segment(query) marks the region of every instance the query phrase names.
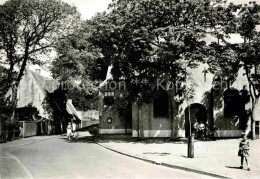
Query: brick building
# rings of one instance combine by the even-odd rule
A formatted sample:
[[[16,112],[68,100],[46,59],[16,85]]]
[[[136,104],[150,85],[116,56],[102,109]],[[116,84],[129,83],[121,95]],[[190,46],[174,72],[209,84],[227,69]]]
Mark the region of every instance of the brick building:
[[[187,69],[189,77],[186,83],[187,87],[193,85],[195,96],[191,99],[184,99],[179,108],[178,115],[179,119],[177,134],[178,132],[178,137],[188,137],[190,134],[190,124],[192,125],[195,121],[203,123],[211,128],[215,129],[217,133],[217,137],[240,137],[243,132],[249,133],[251,130],[251,121],[248,115],[248,111],[252,108],[250,98],[248,94],[248,82],[243,68],[239,69],[238,74],[235,81],[231,83],[228,79],[223,79],[216,74],[207,73],[208,65],[200,63],[196,69]],[[109,80],[113,80],[111,73],[112,68],[110,65],[106,79],[101,85],[100,92],[100,104],[99,108],[100,112],[100,134],[131,134],[134,138],[142,135],[145,137],[170,137],[173,130],[173,122],[169,117],[169,98],[166,91],[162,91],[160,96],[152,100],[151,103],[140,106],[135,103],[132,104],[131,111],[132,111],[131,118],[127,120],[121,117],[114,102],[115,96],[119,96],[121,92],[120,89],[115,89],[107,88],[106,84],[108,84]],[[218,80],[221,88],[216,90],[214,85],[212,84]],[[234,43],[238,43],[243,39],[239,39],[236,34],[234,34]],[[255,115],[256,125],[259,125],[259,117]],[[257,103],[256,109],[260,108],[260,103]],[[208,41],[212,40],[208,36]]]

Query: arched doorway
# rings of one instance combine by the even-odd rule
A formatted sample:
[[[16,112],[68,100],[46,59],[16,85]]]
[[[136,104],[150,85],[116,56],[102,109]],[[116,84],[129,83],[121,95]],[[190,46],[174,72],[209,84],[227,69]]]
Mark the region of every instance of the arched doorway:
[[[190,105],[185,109],[185,136],[188,137],[190,136],[190,122],[192,127],[196,120],[199,124],[201,122],[205,124],[207,121],[207,111],[205,106],[201,104],[197,103],[194,103]]]

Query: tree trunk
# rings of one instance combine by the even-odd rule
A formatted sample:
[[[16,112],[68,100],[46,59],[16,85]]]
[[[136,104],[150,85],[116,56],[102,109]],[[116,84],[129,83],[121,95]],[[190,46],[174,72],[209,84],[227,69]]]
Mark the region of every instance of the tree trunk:
[[[12,93],[12,97],[11,101],[12,99],[11,108],[11,114],[10,119],[11,123],[14,123],[15,121],[15,112],[17,105],[17,96],[18,84],[13,84],[11,87]]]
[[[143,123],[142,118],[142,111],[141,108],[140,110],[141,106],[138,106],[138,137],[141,141],[142,139],[143,141],[144,137]]]
[[[255,110],[255,107],[256,103],[254,103],[252,107],[252,114],[250,114],[251,122],[251,128],[252,136],[252,140],[256,139],[255,128],[255,119],[253,118],[253,114]]]
[[[176,102],[174,98],[175,96],[175,90],[172,90],[168,92],[169,96],[169,102],[170,106],[169,113],[169,117],[171,120],[171,138],[172,140],[176,140],[179,137],[178,132],[180,128],[179,126],[180,120],[178,114],[179,110],[179,106]]]
[[[17,105],[17,94],[18,86],[22,78],[23,74],[24,73],[28,58],[29,58],[29,53],[28,55],[29,47],[29,42],[27,42],[26,45],[24,58],[17,78],[13,83],[15,84],[12,84],[11,89],[12,87],[12,113],[10,119],[13,124],[15,121],[15,112]]]
[[[125,119],[125,134],[127,134],[127,119]]]
[[[256,139],[255,128],[255,120],[254,122],[253,118],[251,118],[251,126],[252,136],[252,140],[255,140]]]
[[[245,64],[244,66],[246,74],[247,79],[249,84],[249,91],[252,103],[252,114],[250,114],[251,122],[252,139],[255,139],[255,119],[254,119],[253,115],[255,112],[255,106],[257,103],[259,99],[259,95],[256,95],[256,89],[253,82],[251,81],[250,76],[250,71],[247,65]]]

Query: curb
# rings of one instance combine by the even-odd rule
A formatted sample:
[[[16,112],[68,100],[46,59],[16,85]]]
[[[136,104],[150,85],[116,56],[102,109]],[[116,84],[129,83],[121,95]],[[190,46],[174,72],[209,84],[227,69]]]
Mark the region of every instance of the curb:
[[[170,168],[183,170],[186,171],[195,173],[209,176],[219,178],[230,178],[230,177],[222,175],[221,175],[214,173],[204,171],[196,169],[194,169],[177,165],[175,165],[164,163],[159,163],[155,161],[135,156],[125,153],[112,149],[101,144],[97,142],[96,143],[96,144],[108,150],[115,152],[119,154],[133,158],[150,163],[157,165],[159,165]]]

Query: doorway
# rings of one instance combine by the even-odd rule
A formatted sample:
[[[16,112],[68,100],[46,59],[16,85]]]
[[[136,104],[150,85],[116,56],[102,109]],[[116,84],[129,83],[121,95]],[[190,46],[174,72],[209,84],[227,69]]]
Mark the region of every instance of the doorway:
[[[193,124],[197,121],[198,123],[202,122],[204,125],[207,121],[207,111],[205,106],[201,104],[197,103],[194,103],[190,105],[185,109],[185,137],[189,137],[191,133],[191,131]],[[191,123],[191,127],[190,125]]]

